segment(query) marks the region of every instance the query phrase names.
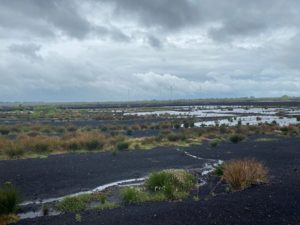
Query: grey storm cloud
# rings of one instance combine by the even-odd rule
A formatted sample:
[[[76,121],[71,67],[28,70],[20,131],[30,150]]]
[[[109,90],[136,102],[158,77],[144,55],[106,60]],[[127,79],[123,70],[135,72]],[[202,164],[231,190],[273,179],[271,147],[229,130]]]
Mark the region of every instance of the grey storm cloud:
[[[41,48],[41,46],[36,44],[11,44],[13,45],[9,46],[9,50],[14,53],[16,53],[26,57],[37,58],[39,58],[38,52]]]
[[[170,86],[174,88],[174,97],[182,98],[203,97],[230,97],[249,96],[300,95],[300,69],[299,64],[300,38],[300,0],[222,0],[48,0],[0,0],[0,101],[35,100],[55,101],[60,100],[76,101],[91,100],[123,100],[128,98],[127,93],[131,93],[130,99],[168,99]]]
[[[7,1],[1,1],[0,10],[1,19],[0,26],[10,29],[19,29],[39,35],[48,36],[54,35],[56,29],[58,29],[73,37],[80,38],[84,37],[90,30],[90,25],[83,17],[79,15],[77,10],[78,8],[74,2],[67,0],[58,1],[54,0],[46,1],[48,0],[25,0]]]

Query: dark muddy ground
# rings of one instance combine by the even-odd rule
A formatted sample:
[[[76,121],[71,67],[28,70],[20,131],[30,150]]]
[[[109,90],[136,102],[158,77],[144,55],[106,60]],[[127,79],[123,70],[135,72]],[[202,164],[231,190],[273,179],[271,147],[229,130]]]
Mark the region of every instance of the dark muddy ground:
[[[187,157],[173,148],[164,148],[149,151],[145,151],[119,152],[115,155],[110,152],[104,153],[78,153],[50,156],[44,159],[30,159],[22,160],[0,161],[0,183],[9,181],[16,185],[22,194],[23,200],[30,200],[53,197],[59,197],[64,195],[92,189],[101,185],[120,180],[143,177],[152,171],[167,168],[176,168],[202,167],[205,160],[199,160]]]
[[[137,224],[156,225],[179,225],[214,224],[223,225],[227,224],[258,225],[283,225],[287,224],[300,225],[300,138],[282,138],[276,141],[258,142],[252,138],[242,143],[234,144],[225,142],[215,148],[205,145],[183,149],[201,157],[227,160],[235,158],[254,157],[262,161],[269,167],[271,179],[270,184],[253,187],[244,191],[218,195],[208,199],[201,199],[197,202],[190,199],[179,202],[163,202],[129,206],[107,211],[88,211],[82,213],[82,223],[76,222],[73,214],[66,214],[57,216],[23,220],[18,223],[23,225],[32,224],[42,225],[103,224],[108,225],[112,224],[133,225]],[[0,173],[1,181],[8,178],[15,179],[28,194],[33,191],[41,195],[49,193],[56,193],[60,190],[67,191],[71,186],[80,187],[79,183],[94,181],[101,178],[97,178],[101,173],[101,177],[114,176],[122,178],[126,174],[139,176],[149,170],[158,168],[155,164],[157,160],[164,163],[156,163],[161,166],[176,167],[199,165],[200,161],[186,156],[171,149],[158,149],[150,152],[125,152],[115,158],[108,154],[73,154],[61,156],[55,156],[40,160],[8,161],[0,163]],[[118,163],[112,166],[112,159],[116,159],[120,157]],[[93,172],[90,179],[86,175],[88,170],[97,172]],[[102,169],[97,170],[97,163]],[[50,184],[52,188],[44,188]],[[19,173],[19,181],[17,176]]]

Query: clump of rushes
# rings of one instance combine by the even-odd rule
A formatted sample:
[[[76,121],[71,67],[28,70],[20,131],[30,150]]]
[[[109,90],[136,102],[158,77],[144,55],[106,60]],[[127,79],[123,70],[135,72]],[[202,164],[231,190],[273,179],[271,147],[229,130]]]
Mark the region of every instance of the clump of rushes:
[[[18,195],[16,189],[11,183],[7,182],[0,187],[0,215],[7,215],[15,213],[18,201]]]
[[[229,138],[232,143],[238,143],[244,140],[245,138],[245,136],[243,135],[237,134],[233,134],[235,135],[231,135],[230,138]]]
[[[252,185],[266,183],[268,182],[268,171],[264,165],[260,162],[254,159],[246,159],[242,160],[236,160],[230,161],[224,164],[223,173],[223,178],[226,183],[228,183],[233,190],[242,190],[251,186]]]
[[[159,201],[168,200],[181,199],[187,197],[190,191],[195,187],[196,183],[196,178],[185,170],[175,169],[171,169],[152,173],[146,181],[142,188],[135,188],[131,187],[121,190],[121,196],[124,202],[130,204],[135,203],[139,203],[149,201]]]

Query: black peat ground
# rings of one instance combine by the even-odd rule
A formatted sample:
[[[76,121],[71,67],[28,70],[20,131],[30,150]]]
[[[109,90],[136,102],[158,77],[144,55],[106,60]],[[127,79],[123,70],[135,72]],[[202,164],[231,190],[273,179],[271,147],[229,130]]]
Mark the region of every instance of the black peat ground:
[[[91,225],[115,225],[119,224],[126,225],[204,225],[208,224],[225,225],[300,225],[300,138],[282,138],[278,140],[265,142],[257,142],[254,137],[244,142],[236,144],[224,142],[214,149],[205,144],[200,146],[183,149],[199,157],[220,159],[227,160],[237,158],[253,157],[264,162],[270,171],[271,180],[270,184],[253,187],[244,191],[219,195],[208,199],[201,199],[197,202],[190,199],[180,202],[163,202],[129,206],[106,211],[87,211],[82,213],[82,223],[76,222],[73,214],[66,214],[57,216],[23,220],[17,224],[24,225],[74,225],[78,224]],[[29,192],[35,192],[37,197],[52,195],[78,189],[83,185],[87,187],[104,183],[132,175],[140,176],[151,170],[167,167],[195,167],[203,162],[190,158],[171,149],[159,149],[147,152],[125,152],[114,157],[108,153],[94,154],[73,154],[49,157],[48,159],[40,159],[17,161],[0,161],[0,181],[11,179],[21,185],[20,189],[26,193],[28,198],[32,196]],[[113,159],[118,160],[118,163],[114,164]],[[88,171],[93,175],[87,176]],[[103,177],[113,177],[108,179]]]

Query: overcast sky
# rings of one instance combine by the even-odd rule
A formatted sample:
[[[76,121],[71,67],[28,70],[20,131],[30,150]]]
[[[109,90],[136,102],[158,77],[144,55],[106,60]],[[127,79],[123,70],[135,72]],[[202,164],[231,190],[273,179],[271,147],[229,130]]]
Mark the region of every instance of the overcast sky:
[[[300,0],[294,0],[154,0],[0,0],[0,101],[93,101],[192,98],[253,96],[258,97],[283,96],[281,95],[300,96]]]

